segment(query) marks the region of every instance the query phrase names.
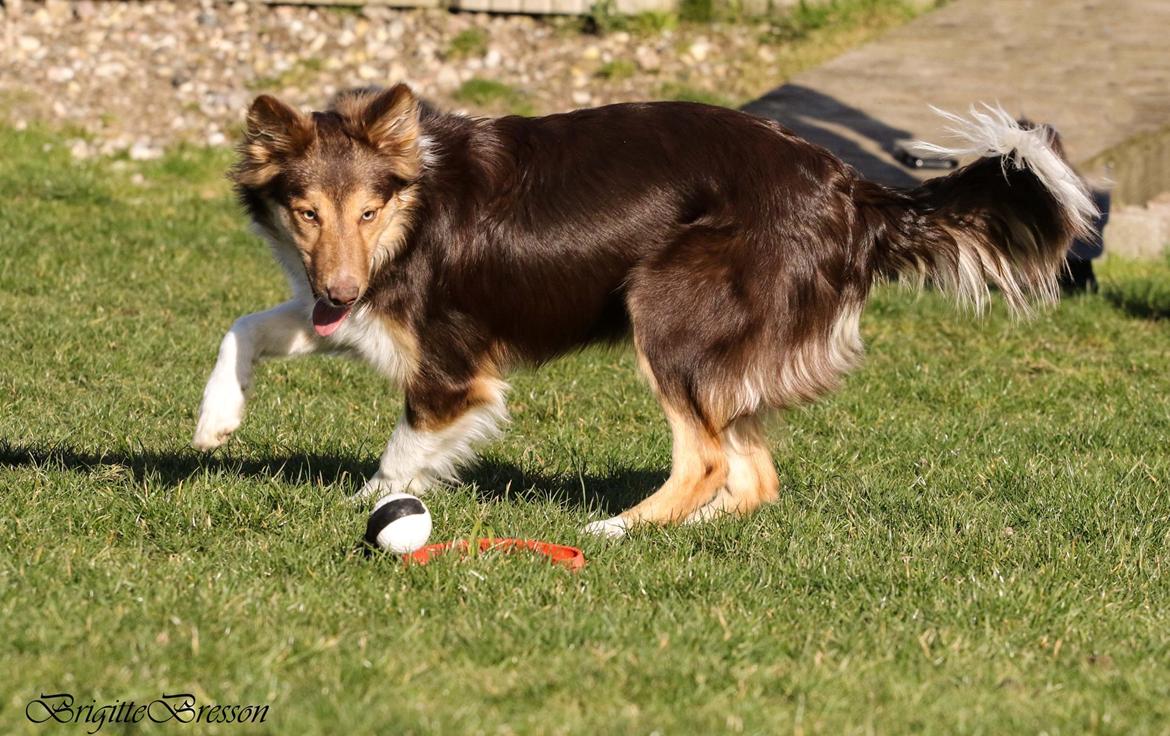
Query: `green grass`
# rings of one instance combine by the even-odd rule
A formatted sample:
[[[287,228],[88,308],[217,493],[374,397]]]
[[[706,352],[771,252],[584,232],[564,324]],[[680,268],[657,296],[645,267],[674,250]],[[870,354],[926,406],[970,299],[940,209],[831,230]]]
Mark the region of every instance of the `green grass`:
[[[473,77],[462,84],[453,96],[457,101],[475,106],[496,113],[523,115],[534,115],[534,109],[528,97],[523,91],[504,83],[495,80]]]
[[[623,19],[621,29],[638,36],[660,35],[668,31],[672,31],[678,27],[680,19],[676,13],[661,11],[643,11],[635,14],[619,16]]]
[[[460,58],[472,56],[481,56],[487,52],[489,40],[489,34],[484,29],[473,27],[460,32],[453,37],[448,47],[448,56],[452,58]]]
[[[329,5],[325,6],[325,10],[340,16],[351,16],[360,17],[362,14],[362,8],[360,4],[346,5],[337,4],[339,5]]]
[[[959,315],[936,296],[880,289],[862,320],[869,359],[832,398],[774,421],[772,432],[783,498],[753,518],[678,529],[645,529],[616,544],[585,537],[579,528],[600,510],[616,510],[660,482],[671,455],[665,425],[625,351],[589,351],[514,378],[510,434],[488,447],[468,483],[428,497],[439,540],[491,533],[547,538],[583,547],[590,563],[577,576],[524,558],[483,557],[406,569],[389,557],[366,559],[353,551],[366,515],[340,502],[371,470],[401,408],[397,394],[362,366],[329,358],[267,364],[259,371],[247,421],[225,452],[206,458],[187,449],[200,392],[222,333],[236,316],[283,300],[284,286],[264,247],[248,234],[221,178],[227,154],[187,149],[155,163],[73,164],[53,136],[0,130],[0,305],[6,330],[0,369],[0,478],[5,510],[0,543],[0,732],[83,733],[25,723],[24,704],[41,693],[71,691],[82,703],[153,699],[163,692],[192,691],[203,702],[268,704],[271,733],[972,733],[1165,733],[1170,717],[1170,500],[1168,322],[1135,318],[1100,298],[1078,298],[1019,326],[997,310],[981,321]],[[191,727],[190,733],[253,733],[254,727]]]
[[[629,14],[619,13],[616,0],[596,0],[584,18],[584,29],[589,32],[604,33],[624,31],[640,35],[651,35],[676,27],[680,23],[700,25],[716,22],[740,22],[761,18],[770,19],[774,24],[768,37],[772,42],[799,40],[821,30],[871,25],[876,21],[887,25],[893,17],[907,20],[931,7],[940,7],[950,0],[936,0],[929,2],[908,0],[803,0],[793,5],[778,3],[768,12],[762,15],[748,11],[742,0],[679,0],[677,12],[654,11]]]
[[[663,83],[659,91],[660,99],[694,102],[737,109],[740,105],[737,101],[722,94],[710,91],[684,83],[674,82]]]
[[[765,39],[772,42],[794,41],[806,38],[818,31],[869,25],[879,22],[883,24],[908,20],[924,11],[923,3],[909,0],[828,0],[820,2],[802,1],[787,11],[777,15]],[[939,7],[949,0],[935,0],[932,6]],[[692,2],[710,2],[710,0],[688,0]]]
[[[716,0],[679,0],[679,15],[682,20],[698,23],[706,23],[714,21],[719,15],[720,11],[724,10],[730,13],[734,13],[738,11],[737,3],[720,2]]]
[[[1110,258],[1100,279],[1102,295],[1119,308],[1135,316],[1158,319],[1170,318],[1170,249],[1161,262],[1128,261]]]
[[[595,73],[598,78],[614,81],[619,81],[631,78],[637,73],[637,67],[635,63],[627,59],[615,59],[601,65]]]
[[[289,86],[307,85],[319,75],[324,66],[324,61],[316,57],[298,58],[286,71],[244,81],[250,91],[261,92],[277,92]],[[336,12],[346,12],[346,6],[330,6]]]

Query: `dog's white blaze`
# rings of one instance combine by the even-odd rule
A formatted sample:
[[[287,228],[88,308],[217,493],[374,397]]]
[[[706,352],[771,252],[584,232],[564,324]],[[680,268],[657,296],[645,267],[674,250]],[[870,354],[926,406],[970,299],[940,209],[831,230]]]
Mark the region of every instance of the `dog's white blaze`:
[[[363,499],[395,492],[424,493],[437,483],[454,478],[460,466],[473,459],[475,446],[497,436],[501,426],[508,420],[504,397],[507,387],[503,381],[495,381],[493,387],[493,394],[490,401],[468,411],[451,424],[437,431],[426,431],[413,428],[404,418],[399,421],[382,455],[377,473],[369,480],[358,496]]]

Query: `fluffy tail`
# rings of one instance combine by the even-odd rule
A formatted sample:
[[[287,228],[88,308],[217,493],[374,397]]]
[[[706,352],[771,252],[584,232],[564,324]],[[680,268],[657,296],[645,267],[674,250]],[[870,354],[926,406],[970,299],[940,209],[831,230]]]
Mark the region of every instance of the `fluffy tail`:
[[[873,268],[878,275],[916,278],[920,283],[928,278],[960,301],[981,310],[988,303],[988,282],[998,287],[1015,313],[1028,313],[1033,302],[1052,302],[1058,297],[1057,277],[1072,239],[1088,232],[1098,212],[1082,180],[1064,160],[1056,133],[1049,127],[1018,123],[999,107],[971,108],[969,119],[939,111],[951,124],[948,130],[961,141],[954,149],[920,143],[923,150],[955,156],[977,155],[982,158],[946,176],[930,180],[912,191],[897,191],[869,182],[858,182],[854,192],[861,225],[872,241]]]

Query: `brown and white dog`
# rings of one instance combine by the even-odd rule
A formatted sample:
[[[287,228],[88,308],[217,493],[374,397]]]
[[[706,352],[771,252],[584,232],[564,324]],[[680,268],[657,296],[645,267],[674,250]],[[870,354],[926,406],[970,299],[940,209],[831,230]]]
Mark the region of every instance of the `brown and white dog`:
[[[760,426],[763,413],[810,401],[832,389],[860,357],[859,316],[875,279],[896,275],[924,278],[979,308],[992,282],[1016,311],[1056,297],[1055,276],[1072,235],[1083,232],[1094,210],[1083,184],[1052,146],[1051,130],[1020,125],[996,108],[952,120],[976,162],[905,192],[866,182],[839,160],[774,123],[735,111],[689,103],[623,104],[537,118],[476,119],[434,111],[400,86],[342,94],[327,111],[305,115],[266,95],[254,100],[232,179],[256,230],[270,245],[293,287],[290,302],[238,319],[224,338],[202,402],[194,446],[208,451],[222,444],[241,421],[253,364],[261,358],[325,352],[359,355],[403,389],[406,411],[360,497],[371,499],[396,491],[419,493],[451,478],[505,419],[505,376],[517,364],[538,364],[588,343],[632,338],[633,349],[674,433],[670,478],[655,493],[619,516],[589,525],[593,532],[618,535],[638,523],[670,523],[750,511],[778,496],[778,478]]]

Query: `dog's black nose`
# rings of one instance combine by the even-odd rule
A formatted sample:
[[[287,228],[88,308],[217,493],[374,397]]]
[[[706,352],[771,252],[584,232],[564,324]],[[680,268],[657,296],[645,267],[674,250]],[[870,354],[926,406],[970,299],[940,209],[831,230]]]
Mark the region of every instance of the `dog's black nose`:
[[[357,298],[359,294],[359,287],[356,281],[352,279],[342,279],[330,285],[326,289],[327,295],[335,304],[347,306],[353,303]]]

